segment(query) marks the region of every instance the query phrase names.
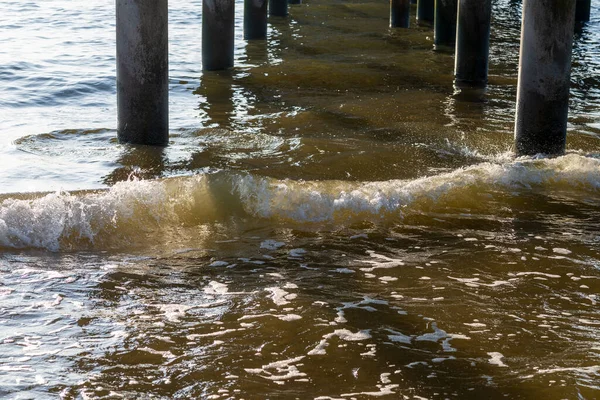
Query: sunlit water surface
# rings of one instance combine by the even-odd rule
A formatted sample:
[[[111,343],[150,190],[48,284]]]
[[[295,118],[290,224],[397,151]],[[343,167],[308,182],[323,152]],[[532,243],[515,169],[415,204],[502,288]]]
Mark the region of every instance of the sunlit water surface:
[[[327,0],[292,7],[289,19],[271,19],[268,42],[244,42],[241,37],[242,3],[237,2],[235,69],[220,73],[201,73],[201,1],[170,0],[170,146],[164,149],[123,146],[116,142],[114,2],[74,0],[0,1],[0,397],[12,399],[190,399],[500,399],[600,399],[600,29],[600,4],[593,0],[593,21],[578,29],[574,48],[568,150],[564,157],[515,159],[511,151],[520,28],[520,1],[495,0],[488,91],[456,92],[452,85],[453,54],[433,49],[431,26],[413,24],[409,30],[389,30],[387,3]]]

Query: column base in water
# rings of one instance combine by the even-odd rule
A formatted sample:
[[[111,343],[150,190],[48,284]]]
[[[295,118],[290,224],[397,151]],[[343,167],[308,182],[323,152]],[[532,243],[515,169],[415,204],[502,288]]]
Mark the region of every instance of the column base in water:
[[[443,46],[454,47],[456,40],[457,10],[457,0],[435,0],[434,31],[434,46]]]
[[[166,146],[168,142],[168,13],[167,0],[116,0],[117,69],[117,103],[118,115],[117,130],[119,142],[125,143]]]
[[[574,31],[575,5],[576,0],[524,0],[518,85],[515,130],[515,143],[517,155],[534,155],[540,153],[551,155],[559,155],[565,152],[572,48]]]
[[[489,44],[491,20],[491,11],[492,7],[491,0],[458,0],[457,25],[457,34],[455,52],[455,84],[458,86],[466,86],[479,87],[486,86],[488,78],[489,50]]]
[[[435,0],[417,0],[417,22],[425,22],[432,23],[434,22]]]
[[[244,40],[255,40],[266,39],[267,35],[267,10],[268,0],[244,0]]]
[[[390,0],[390,27],[395,28],[395,27],[406,28],[410,27],[410,11],[411,5],[410,0]]]
[[[269,0],[269,15],[272,16],[280,17],[284,17],[288,16],[288,0]]]
[[[591,0],[576,0],[576,5],[575,22],[589,22],[591,14]]]
[[[203,0],[202,9],[202,69],[206,71],[227,69],[233,66],[234,62],[234,0]]]

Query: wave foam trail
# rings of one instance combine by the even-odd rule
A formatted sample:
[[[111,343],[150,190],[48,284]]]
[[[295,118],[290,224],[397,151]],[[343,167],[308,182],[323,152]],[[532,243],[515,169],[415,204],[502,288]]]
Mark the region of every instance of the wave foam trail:
[[[411,180],[395,180],[379,182],[309,181],[279,180],[247,174],[220,173],[149,181],[133,181],[121,182],[104,191],[73,193],[61,192],[24,198],[6,198],[0,204],[0,246],[7,248],[41,248],[53,251],[87,248],[100,248],[126,245],[130,242],[142,242],[148,234],[184,226],[192,226],[209,221],[218,221],[235,215],[249,215],[265,218],[273,218],[299,223],[332,221],[345,223],[350,220],[393,218],[402,217],[405,213],[448,204],[459,206],[479,193],[524,189],[596,191],[600,188],[600,159],[573,154],[550,159],[521,159],[500,163],[486,162],[442,174]]]

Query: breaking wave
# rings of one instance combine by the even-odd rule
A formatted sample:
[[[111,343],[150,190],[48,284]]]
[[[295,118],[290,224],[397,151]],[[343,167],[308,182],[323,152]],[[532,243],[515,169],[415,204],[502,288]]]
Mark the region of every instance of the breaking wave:
[[[0,205],[0,246],[7,248],[39,248],[54,251],[113,247],[124,241],[128,244],[139,242],[156,232],[240,217],[276,219],[289,224],[344,223],[366,220],[399,220],[408,213],[434,210],[438,207],[464,204],[485,209],[486,204],[469,202],[476,194],[487,193],[492,196],[496,193],[512,194],[530,190],[594,192],[600,190],[600,158],[578,154],[569,154],[563,157],[533,159],[527,158],[498,162],[486,162],[437,175],[411,180],[394,180],[378,182],[318,181],[279,180],[248,174],[221,173],[153,180],[132,180],[119,183],[107,190],[71,193],[64,192],[24,195],[3,195]]]

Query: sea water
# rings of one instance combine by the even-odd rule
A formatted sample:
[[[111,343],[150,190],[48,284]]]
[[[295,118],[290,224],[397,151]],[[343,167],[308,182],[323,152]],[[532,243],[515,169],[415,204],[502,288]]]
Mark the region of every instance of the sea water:
[[[566,156],[515,158],[512,148],[520,24],[520,1],[494,0],[489,85],[486,91],[458,91],[452,84],[453,54],[443,49],[434,51],[431,26],[413,21],[410,29],[388,29],[388,3],[371,1],[308,0],[290,8],[290,18],[271,18],[267,42],[242,40],[242,3],[236,2],[235,66],[230,72],[201,72],[201,1],[170,0],[170,145],[164,149],[121,145],[116,141],[115,14],[114,1],[54,0],[0,1],[0,397],[10,399],[360,399],[379,398],[402,399],[592,399],[600,397],[600,33],[599,4],[592,2],[592,21],[576,29]]]

